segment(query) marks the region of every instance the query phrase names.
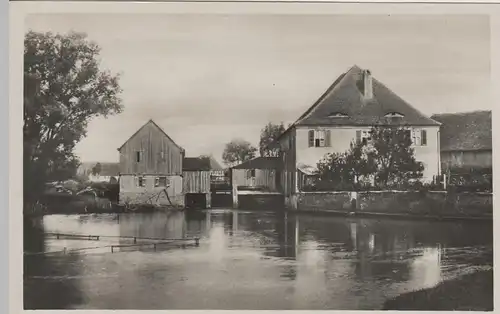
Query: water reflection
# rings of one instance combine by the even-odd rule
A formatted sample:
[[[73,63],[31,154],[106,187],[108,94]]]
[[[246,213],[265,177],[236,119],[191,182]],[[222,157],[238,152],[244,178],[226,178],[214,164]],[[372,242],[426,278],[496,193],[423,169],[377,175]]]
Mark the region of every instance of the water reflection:
[[[110,243],[123,244],[132,241],[118,236],[145,238],[179,238],[200,237],[200,247],[187,249],[169,249],[156,252],[140,247],[114,254],[107,251],[82,251],[77,255],[46,259],[51,266],[38,271],[49,277],[66,273],[68,277],[62,281],[76,289],[81,298],[68,298],[67,308],[136,309],[379,309],[386,299],[403,292],[433,286],[444,278],[456,276],[468,268],[492,264],[492,223],[469,223],[419,222],[367,219],[352,219],[276,213],[213,210],[209,211],[191,211],[170,213],[73,216],[47,215],[42,223],[47,232],[71,231],[75,233],[116,236],[96,244]],[[90,246],[89,242],[52,240],[47,239],[44,244],[47,251],[63,246],[69,248]],[[27,295],[44,285],[51,290],[50,280],[37,281],[36,288],[32,285],[35,277],[31,271],[25,278]],[[60,264],[59,259],[67,262],[63,268]],[[27,263],[40,263],[28,258]],[[62,307],[54,303],[53,308]]]

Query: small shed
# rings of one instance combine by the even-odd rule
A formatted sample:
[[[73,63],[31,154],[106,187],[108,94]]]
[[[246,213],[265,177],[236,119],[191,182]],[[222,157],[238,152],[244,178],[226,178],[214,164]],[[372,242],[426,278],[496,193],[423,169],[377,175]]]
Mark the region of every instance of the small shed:
[[[277,157],[257,157],[231,168],[231,182],[233,189],[240,190],[254,190],[272,192],[281,192],[280,181],[281,160]]]
[[[188,207],[198,207],[211,208],[211,161],[209,157],[185,157],[183,160],[183,192],[185,196],[185,202]]]

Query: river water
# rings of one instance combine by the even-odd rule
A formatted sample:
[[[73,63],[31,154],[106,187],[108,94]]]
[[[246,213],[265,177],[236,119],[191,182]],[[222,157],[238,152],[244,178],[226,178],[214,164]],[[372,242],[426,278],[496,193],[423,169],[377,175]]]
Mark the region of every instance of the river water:
[[[25,308],[58,309],[264,309],[272,310],[301,309],[363,310],[381,309],[385,300],[406,292],[434,286],[441,281],[492,266],[493,228],[491,222],[438,222],[345,218],[263,212],[249,212],[230,210],[210,210],[189,212],[106,215],[49,215],[44,217],[39,229],[25,236],[25,274],[24,278]],[[46,233],[100,235],[99,240],[57,238]],[[192,245],[194,240],[164,244],[143,238],[189,239],[199,237],[199,246]],[[156,248],[151,245],[122,247],[111,250],[110,245],[131,245],[134,240],[126,236],[138,237],[136,244],[157,243]],[[66,253],[32,254],[37,251],[58,252],[65,249]]]

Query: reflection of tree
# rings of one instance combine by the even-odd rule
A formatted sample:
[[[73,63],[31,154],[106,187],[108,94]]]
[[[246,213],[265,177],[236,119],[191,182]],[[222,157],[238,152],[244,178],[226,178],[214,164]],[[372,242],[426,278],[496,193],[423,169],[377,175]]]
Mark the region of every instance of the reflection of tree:
[[[71,278],[64,278],[61,280],[53,277],[66,276],[74,276],[78,274],[81,268],[76,265],[80,259],[77,255],[51,256],[46,256],[41,255],[26,255],[24,258],[24,298],[23,296],[24,309],[30,310],[37,309],[69,309],[83,302],[83,295],[79,288],[79,279]],[[24,242],[25,252],[40,252],[44,251],[43,227],[39,226],[34,227],[29,221],[25,221],[24,228]]]

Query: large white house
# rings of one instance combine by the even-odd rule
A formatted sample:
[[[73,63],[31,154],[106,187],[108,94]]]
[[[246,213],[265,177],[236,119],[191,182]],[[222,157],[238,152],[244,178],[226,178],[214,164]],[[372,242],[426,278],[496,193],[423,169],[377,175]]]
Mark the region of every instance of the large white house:
[[[289,198],[299,192],[303,173],[307,175],[327,153],[348,151],[351,143],[369,136],[369,132],[373,126],[405,126],[411,130],[416,160],[424,164],[423,181],[429,181],[440,172],[440,123],[426,116],[413,107],[372,76],[370,71],[354,66],[342,74],[311,107],[298,118],[280,137],[275,144],[279,147],[280,153],[284,166],[281,175],[281,179],[285,197]]]

